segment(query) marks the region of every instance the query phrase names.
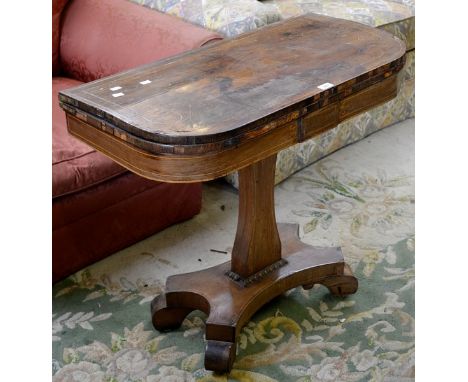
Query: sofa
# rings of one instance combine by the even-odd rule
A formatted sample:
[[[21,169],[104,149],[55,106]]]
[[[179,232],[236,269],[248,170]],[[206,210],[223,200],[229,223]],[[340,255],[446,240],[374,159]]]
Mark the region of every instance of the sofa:
[[[59,108],[58,91],[144,64],[199,47],[212,41],[221,39],[220,35],[171,16],[150,10],[125,0],[52,0],[52,211],[53,283],[84,267],[161,230],[175,223],[188,219],[198,213],[201,207],[201,184],[171,184],[156,182],[137,176],[68,134],[64,112]]]
[[[292,174],[340,148],[359,140],[378,130],[415,116],[415,11],[414,0],[240,0],[236,1],[222,0],[130,0],[143,6],[176,16],[217,32],[226,37],[233,37],[281,20],[301,15],[308,12],[346,19],[362,23],[385,30],[403,40],[407,47],[407,55],[405,67],[399,74],[399,90],[396,98],[386,103],[345,121],[333,129],[278,153],[276,169],[275,183],[279,183]],[[238,188],[237,172],[226,176],[227,181]]]

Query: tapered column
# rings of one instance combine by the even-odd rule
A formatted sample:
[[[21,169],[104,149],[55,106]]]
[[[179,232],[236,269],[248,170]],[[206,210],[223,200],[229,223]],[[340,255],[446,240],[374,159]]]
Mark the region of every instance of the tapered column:
[[[274,183],[276,160],[276,154],[268,158],[253,164],[239,171],[239,212],[237,230],[232,253],[231,270],[240,276],[246,278],[281,259],[281,244],[276,223],[274,203]]]

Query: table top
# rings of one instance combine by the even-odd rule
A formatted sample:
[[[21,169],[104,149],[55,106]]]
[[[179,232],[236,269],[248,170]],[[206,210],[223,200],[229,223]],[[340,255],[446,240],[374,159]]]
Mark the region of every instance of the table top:
[[[353,22],[317,15],[309,14],[265,27],[230,40],[221,41],[202,48],[63,91],[59,94],[61,105],[67,113],[87,122],[88,126],[108,133],[148,153],[190,155],[221,151],[259,138],[287,123],[302,121],[305,116],[342,101],[393,76],[404,64],[405,44],[384,31]],[[302,122],[297,128],[297,142],[309,137],[301,129]],[[335,125],[347,115],[340,108]]]

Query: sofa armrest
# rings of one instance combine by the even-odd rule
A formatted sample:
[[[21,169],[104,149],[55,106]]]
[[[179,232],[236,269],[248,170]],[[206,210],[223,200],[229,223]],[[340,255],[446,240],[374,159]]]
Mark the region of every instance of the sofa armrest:
[[[218,34],[188,23],[175,17],[157,12],[125,0],[75,0],[70,2],[62,17],[62,29],[60,45],[60,59],[63,70],[68,75],[80,81],[87,82],[189,50],[199,47],[210,41],[221,39]]]

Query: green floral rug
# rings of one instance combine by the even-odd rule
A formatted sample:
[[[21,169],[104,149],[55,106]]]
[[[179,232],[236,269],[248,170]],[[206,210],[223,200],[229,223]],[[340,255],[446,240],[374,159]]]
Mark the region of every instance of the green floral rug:
[[[53,381],[117,382],[196,381],[414,381],[414,315],[414,228],[413,121],[408,121],[377,133],[326,158],[294,175],[276,188],[277,221],[300,223],[303,242],[316,245],[341,245],[346,259],[352,267],[360,283],[358,293],[346,298],[331,297],[325,287],[317,286],[310,290],[294,289],[263,307],[243,329],[238,339],[237,359],[230,375],[217,375],[203,369],[204,343],[204,313],[192,312],[179,330],[162,334],[152,329],[149,304],[152,298],[163,290],[165,278],[170,274],[200,269],[227,260],[227,256],[211,250],[229,250],[234,234],[237,211],[237,194],[229,187],[217,182],[206,184],[202,213],[188,222],[175,226],[94,265],[55,285],[53,289]],[[186,249],[200,255],[188,257]]]

